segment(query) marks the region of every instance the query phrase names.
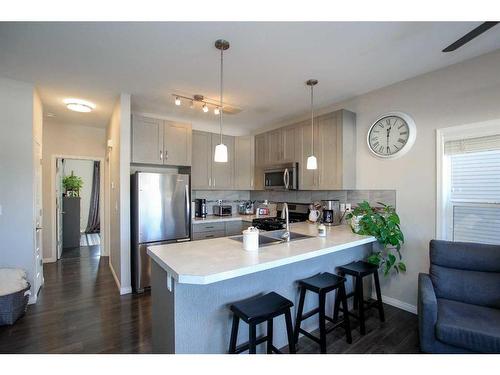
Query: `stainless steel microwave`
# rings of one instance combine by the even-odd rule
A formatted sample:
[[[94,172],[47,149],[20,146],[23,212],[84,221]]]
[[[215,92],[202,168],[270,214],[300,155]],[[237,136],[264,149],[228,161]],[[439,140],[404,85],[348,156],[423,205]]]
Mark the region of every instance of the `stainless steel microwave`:
[[[289,163],[285,164],[281,164],[266,168],[264,171],[264,186],[265,190],[298,190],[298,163]]]

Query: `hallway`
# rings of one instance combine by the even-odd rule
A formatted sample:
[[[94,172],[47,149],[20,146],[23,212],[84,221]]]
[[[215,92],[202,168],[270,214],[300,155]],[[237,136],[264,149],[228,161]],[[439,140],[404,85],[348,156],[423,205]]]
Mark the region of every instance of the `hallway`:
[[[151,353],[151,299],[149,293],[141,296],[133,295],[120,296],[108,264],[110,258],[91,255],[93,249],[90,247],[86,249],[90,256],[64,257],[57,262],[44,265],[45,286],[41,289],[37,304],[28,306],[28,312],[13,326],[0,326],[0,353]]]

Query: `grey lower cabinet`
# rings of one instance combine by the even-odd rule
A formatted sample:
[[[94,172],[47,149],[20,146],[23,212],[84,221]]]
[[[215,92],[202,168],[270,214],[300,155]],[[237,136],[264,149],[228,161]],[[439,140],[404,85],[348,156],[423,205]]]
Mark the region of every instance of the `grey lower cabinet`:
[[[137,115],[133,115],[132,119],[131,150],[131,162],[135,163],[161,165],[182,166],[191,166],[192,148],[192,133],[191,124],[187,124]]]
[[[242,234],[242,231],[248,228],[253,223],[245,221],[229,221],[225,222],[192,224],[192,241],[223,237],[238,235]]]

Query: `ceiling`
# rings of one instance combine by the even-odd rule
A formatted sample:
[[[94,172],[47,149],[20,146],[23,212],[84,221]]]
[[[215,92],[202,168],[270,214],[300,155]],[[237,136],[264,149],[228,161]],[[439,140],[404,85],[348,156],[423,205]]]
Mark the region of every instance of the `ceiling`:
[[[197,94],[218,99],[219,53],[213,46],[215,40],[222,37],[230,41],[231,47],[225,54],[225,101],[244,109],[240,114],[225,116],[224,131],[230,134],[241,134],[306,113],[309,108],[309,92],[304,83],[309,77],[320,80],[315,90],[316,107],[321,107],[492,51],[500,48],[500,26],[495,27],[455,52],[446,54],[440,52],[443,48],[477,26],[478,22],[209,22],[107,23],[0,23],[0,76],[35,83],[40,93],[46,113],[54,113],[59,122],[105,127],[118,94],[123,92],[132,94],[133,110],[191,122],[195,128],[215,129],[218,122],[213,112],[206,113],[183,106],[175,107],[171,94],[175,92]],[[61,101],[69,96],[94,101],[97,110],[89,114],[69,112]]]

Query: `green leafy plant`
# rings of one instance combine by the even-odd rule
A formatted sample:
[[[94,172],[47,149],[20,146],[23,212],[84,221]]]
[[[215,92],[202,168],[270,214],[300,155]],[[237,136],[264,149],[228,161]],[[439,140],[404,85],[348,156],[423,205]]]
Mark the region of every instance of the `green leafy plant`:
[[[79,197],[80,195],[80,190],[82,189],[83,185],[83,181],[81,177],[75,176],[72,171],[71,176],[66,176],[64,177],[62,182],[67,196],[72,197]]]
[[[397,273],[406,271],[406,266],[402,259],[401,250],[401,246],[404,242],[404,236],[400,228],[400,219],[394,207],[378,202],[380,208],[371,207],[368,202],[364,201],[345,217],[358,222],[351,226],[354,232],[363,235],[371,235],[376,238],[381,247],[380,251],[376,251],[369,256],[367,260],[370,263],[375,264],[383,268],[385,277],[389,274],[394,269]]]

